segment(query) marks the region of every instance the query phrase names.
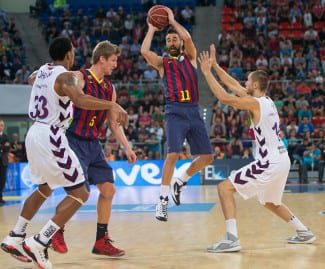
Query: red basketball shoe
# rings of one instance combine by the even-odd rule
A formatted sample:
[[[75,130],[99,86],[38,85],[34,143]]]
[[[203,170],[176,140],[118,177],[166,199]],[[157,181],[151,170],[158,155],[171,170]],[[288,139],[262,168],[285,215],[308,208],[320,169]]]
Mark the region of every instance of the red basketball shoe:
[[[115,247],[112,244],[113,241],[110,239],[108,234],[106,234],[103,238],[96,241],[92,251],[93,254],[110,256],[111,257],[119,257],[125,255],[125,251]]]
[[[64,254],[68,252],[67,246],[64,239],[64,229],[59,229],[56,233],[52,238],[52,243],[51,248],[55,251],[59,253]]]

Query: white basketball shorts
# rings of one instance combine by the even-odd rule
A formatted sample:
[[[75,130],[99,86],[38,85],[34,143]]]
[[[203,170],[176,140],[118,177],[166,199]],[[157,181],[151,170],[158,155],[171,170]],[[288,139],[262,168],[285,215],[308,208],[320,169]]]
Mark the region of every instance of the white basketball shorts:
[[[263,205],[268,202],[273,203],[276,205],[280,205],[281,203],[284,190],[286,182],[289,172],[291,163],[289,158],[287,152],[283,152],[280,156],[279,160],[275,163],[270,163],[269,161],[257,160],[251,163],[236,171],[232,172],[229,178],[233,185],[237,191],[244,199],[248,199],[252,197],[257,196],[259,202]]]
[[[69,145],[63,129],[45,124],[35,122],[29,130],[26,137],[26,146],[27,156],[31,172],[32,180],[35,184],[42,184],[46,183],[53,189],[59,187],[69,187],[77,185],[85,181],[83,170],[77,157]]]

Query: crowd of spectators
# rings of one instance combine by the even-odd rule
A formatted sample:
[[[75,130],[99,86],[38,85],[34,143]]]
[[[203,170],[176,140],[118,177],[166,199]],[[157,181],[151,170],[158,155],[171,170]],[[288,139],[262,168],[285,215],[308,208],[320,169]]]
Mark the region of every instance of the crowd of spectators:
[[[30,73],[26,64],[26,61],[24,48],[20,33],[16,27],[15,20],[12,18],[8,18],[7,14],[4,11],[0,10],[0,84],[23,84],[27,83],[27,79]]]
[[[300,182],[307,182],[307,169],[318,170],[320,176],[318,180],[321,181],[324,168],[324,136],[325,120],[324,113],[325,97],[324,85],[325,49],[324,36],[325,26],[324,22],[325,6],[318,1],[282,1],[225,1],[222,19],[222,31],[218,38],[217,47],[218,51],[217,58],[219,64],[238,80],[243,81],[251,71],[258,69],[266,70],[269,74],[271,79],[267,93],[272,97],[280,115],[281,123],[280,127],[284,141],[287,146],[292,161],[299,164]],[[252,155],[253,149],[250,135],[250,118],[247,112],[233,109],[216,103],[213,110],[210,138],[215,148],[216,158],[220,159],[229,158],[246,158]]]
[[[218,38],[218,57],[221,64],[225,67],[229,69],[229,73],[235,76],[240,80],[246,77],[247,73],[255,69],[263,69],[268,71],[272,80],[289,79],[297,79],[301,80],[310,79],[314,79],[321,80],[324,73],[325,61],[325,25],[324,16],[325,6],[320,3],[320,0],[300,1],[264,1],[226,1],[226,5],[223,10],[222,21],[222,31]]]

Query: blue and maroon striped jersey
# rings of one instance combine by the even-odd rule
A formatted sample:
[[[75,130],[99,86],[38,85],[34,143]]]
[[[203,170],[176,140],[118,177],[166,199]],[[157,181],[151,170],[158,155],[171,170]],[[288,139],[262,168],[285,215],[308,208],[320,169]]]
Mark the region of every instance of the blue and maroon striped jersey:
[[[68,130],[70,132],[78,136],[88,139],[98,139],[99,133],[101,128],[102,128],[107,116],[107,110],[89,110],[81,109],[75,106],[74,107],[73,119]],[[84,93],[100,99],[111,101],[113,92],[113,87],[109,79],[105,78],[100,82],[96,77],[91,71],[87,69],[88,70],[81,70],[85,83],[83,90]]]
[[[174,103],[179,103],[198,104],[199,98],[198,86],[197,71],[191,63],[187,56],[184,54],[182,54],[178,57],[163,57],[163,61],[164,71],[163,81],[165,88],[165,98],[167,104]]]

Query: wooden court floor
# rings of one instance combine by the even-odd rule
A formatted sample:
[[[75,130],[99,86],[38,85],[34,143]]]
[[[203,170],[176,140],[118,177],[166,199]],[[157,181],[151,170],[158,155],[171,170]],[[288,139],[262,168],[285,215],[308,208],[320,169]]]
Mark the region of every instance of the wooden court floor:
[[[259,205],[255,199],[245,201],[236,196],[238,214],[237,218],[242,251],[238,253],[220,254],[206,253],[206,247],[224,236],[225,227],[217,195],[215,186],[191,187],[184,191],[184,200],[187,205],[187,211],[169,212],[169,222],[163,223],[155,220],[153,209],[159,188],[153,187],[146,189],[142,187],[118,190],[114,203],[118,205],[137,203],[152,204],[152,206],[140,207],[140,212],[124,210],[119,210],[113,214],[110,226],[110,233],[116,245],[125,249],[127,254],[122,258],[112,259],[100,256],[95,256],[90,253],[95,237],[96,214],[94,208],[97,194],[95,190],[88,204],[90,210],[82,211],[75,216],[66,227],[66,237],[69,249],[68,254],[60,255],[50,250],[49,255],[54,268],[61,269],[87,268],[110,269],[142,269],[146,268],[177,269],[203,269],[207,268],[252,269],[258,268],[267,269],[283,268],[288,269],[325,269],[325,216],[319,213],[325,210],[325,192],[311,193],[285,193],[284,201],[304,223],[310,227],[317,236],[317,240],[311,245],[290,245],[285,243],[284,238],[294,234],[292,228]],[[0,207],[0,235],[1,241],[13,226],[20,211],[21,203]],[[34,218],[33,223],[28,229],[29,234],[36,233],[51,215],[45,210],[54,206],[64,196],[55,194],[44,206],[41,214]],[[13,259],[7,254],[0,252],[0,269],[22,269],[33,268],[32,264],[21,263]],[[201,203],[216,203],[210,210],[196,211]],[[174,206],[172,201],[169,205]]]

